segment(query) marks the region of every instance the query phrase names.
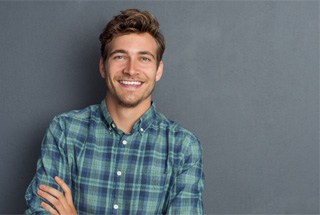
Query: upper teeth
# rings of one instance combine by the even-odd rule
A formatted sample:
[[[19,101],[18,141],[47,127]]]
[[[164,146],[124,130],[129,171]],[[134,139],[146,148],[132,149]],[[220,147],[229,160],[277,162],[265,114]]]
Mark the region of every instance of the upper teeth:
[[[137,81],[120,81],[120,83],[128,85],[141,85],[141,82]]]

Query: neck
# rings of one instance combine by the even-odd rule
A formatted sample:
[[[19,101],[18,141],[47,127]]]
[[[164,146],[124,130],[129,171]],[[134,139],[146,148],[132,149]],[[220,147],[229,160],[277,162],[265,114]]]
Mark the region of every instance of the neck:
[[[149,109],[151,105],[151,101],[147,101],[141,104],[139,104],[135,107],[126,107],[117,103],[109,100],[107,95],[106,100],[106,105],[111,116],[117,127],[125,133],[128,134],[132,131],[134,125],[145,112]]]

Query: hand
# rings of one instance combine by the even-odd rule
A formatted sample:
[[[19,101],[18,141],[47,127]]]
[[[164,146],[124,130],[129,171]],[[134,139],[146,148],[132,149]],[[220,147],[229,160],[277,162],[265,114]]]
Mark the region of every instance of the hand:
[[[63,193],[51,187],[45,185],[41,185],[39,186],[38,195],[45,199],[52,204],[55,208],[44,202],[41,203],[42,207],[53,215],[76,215],[77,213],[73,203],[72,194],[70,189],[67,185],[63,180],[56,176],[55,180],[62,189],[65,192]]]

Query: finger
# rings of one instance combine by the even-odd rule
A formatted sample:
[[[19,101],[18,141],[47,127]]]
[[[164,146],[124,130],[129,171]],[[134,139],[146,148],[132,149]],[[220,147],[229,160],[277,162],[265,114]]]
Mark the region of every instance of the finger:
[[[39,188],[39,195],[40,195],[47,200],[60,212],[65,208],[69,207],[66,199],[64,195],[59,191],[49,186],[44,185],[40,185]]]
[[[42,202],[41,205],[42,207],[53,215],[59,215],[59,213],[53,208],[48,204],[44,202]]]
[[[39,197],[40,196],[49,202],[55,207],[57,211],[63,211],[63,206],[59,200],[59,199],[56,198],[50,194],[40,189],[39,189],[37,193],[38,193]],[[44,203],[46,204],[45,206],[49,204]],[[46,207],[45,209],[47,209]]]
[[[60,178],[57,176],[56,175],[55,180],[62,189],[63,190],[67,201],[69,205],[72,204],[73,204],[72,193],[70,189],[66,183]]]

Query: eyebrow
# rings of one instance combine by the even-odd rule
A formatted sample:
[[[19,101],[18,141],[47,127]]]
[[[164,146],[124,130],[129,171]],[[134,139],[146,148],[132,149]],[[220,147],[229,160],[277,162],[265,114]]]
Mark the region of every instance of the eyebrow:
[[[112,51],[109,55],[109,57],[115,54],[119,53],[124,54],[128,54],[128,51],[121,49],[116,50]],[[138,54],[141,55],[147,55],[151,56],[153,59],[157,59],[155,57],[151,52],[147,51],[139,51]]]
[[[127,54],[128,52],[124,50],[116,50],[112,52],[108,55],[111,56],[115,54],[120,53]]]
[[[154,60],[155,58],[155,56],[151,53],[148,51],[140,51],[142,52],[137,52],[141,55],[148,55],[152,57]]]

